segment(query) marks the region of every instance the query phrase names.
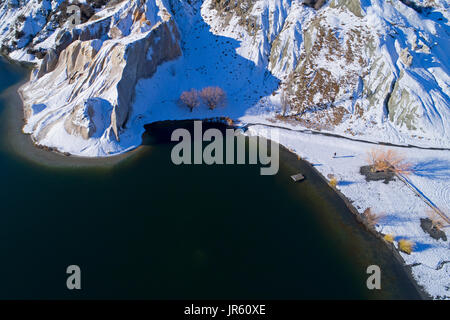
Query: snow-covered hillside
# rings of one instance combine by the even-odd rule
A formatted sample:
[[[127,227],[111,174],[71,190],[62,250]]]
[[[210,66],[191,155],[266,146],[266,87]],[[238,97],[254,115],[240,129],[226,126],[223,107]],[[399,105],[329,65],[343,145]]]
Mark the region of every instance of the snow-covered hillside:
[[[450,114],[449,63],[447,52],[450,48],[448,2],[444,0],[400,1],[379,1],[341,0],[319,1],[287,0],[194,1],[180,0],[86,1],[38,0],[2,0],[0,4],[0,38],[3,53],[14,59],[34,62],[38,66],[30,82],[23,89],[28,123],[24,129],[39,143],[62,151],[85,156],[99,156],[120,153],[139,145],[144,120],[132,123],[133,119],[161,120],[154,116],[160,112],[162,118],[188,118],[194,116],[179,109],[175,101],[183,90],[208,82],[226,87],[231,104],[216,114],[238,118],[255,115],[278,122],[372,140],[413,145],[450,147]],[[117,45],[146,42],[152,32],[154,40],[156,25],[161,22],[170,24],[166,42],[160,44],[160,52],[145,52],[151,58],[133,62],[124,54],[122,63],[140,65],[125,69],[138,71],[138,75],[129,77],[112,70],[111,59],[118,49]],[[142,78],[151,78],[159,64],[179,57],[177,77],[171,79],[169,70],[147,81],[150,91],[138,86],[152,102],[131,108],[136,82]],[[82,23],[69,33],[67,7],[73,2],[82,8]],[[127,89],[113,92],[101,86],[114,73],[116,84]],[[172,46],[169,33],[178,38],[178,27],[181,31],[182,53]],[[241,93],[245,85],[241,79],[247,79],[248,92],[244,97]],[[148,50],[148,44],[140,44],[133,51]],[[145,21],[139,15],[136,10],[145,11]],[[76,67],[68,70],[68,58]],[[182,77],[188,70],[194,71],[189,75]],[[178,90],[172,90],[174,79]],[[144,100],[138,93],[135,100]],[[198,56],[209,57],[199,61]],[[203,73],[194,73],[202,67]]]
[[[30,81],[20,89],[24,105],[26,123],[23,132],[29,133],[37,144],[54,148],[60,151],[89,156],[102,156],[123,152],[140,144],[140,135],[124,129],[131,113],[131,107],[135,94],[135,85],[139,79],[151,77],[161,63],[177,58],[182,54],[179,45],[179,32],[171,15],[161,1],[116,1],[99,10],[84,23],[71,29],[60,26],[45,40],[27,49],[26,55],[23,49],[18,49],[10,54],[13,59],[17,50],[17,56],[28,58],[30,50],[47,52],[32,73]],[[28,12],[23,9],[17,9],[21,12]],[[35,61],[36,57],[27,60]],[[58,8],[64,5],[63,1]]]
[[[328,1],[318,10],[303,5],[302,1],[282,0],[238,1],[233,6],[227,1],[217,1],[207,0],[203,8],[203,15],[209,18],[215,33],[234,38],[241,42],[239,53],[259,66],[266,68],[282,82],[281,87],[288,98],[286,116],[306,127],[368,137],[384,141],[429,145],[449,146],[450,136],[450,94],[449,61],[447,52],[450,48],[449,5],[448,1],[420,1],[414,8],[401,1],[382,1],[336,0]]]

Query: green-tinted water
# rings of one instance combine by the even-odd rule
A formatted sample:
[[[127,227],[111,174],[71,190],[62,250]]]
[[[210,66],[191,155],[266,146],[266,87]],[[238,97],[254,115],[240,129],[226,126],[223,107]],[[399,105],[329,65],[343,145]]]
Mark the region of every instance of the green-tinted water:
[[[171,145],[166,137],[177,126],[191,127],[190,123],[151,126],[145,140],[146,145],[129,157],[115,161],[83,161],[33,149],[27,137],[20,134],[18,114],[19,103],[7,106],[3,100],[0,111],[0,298],[149,298],[153,299],[196,298],[419,298],[416,290],[387,248],[360,227],[342,201],[303,163],[287,152],[283,152],[280,173],[274,176],[259,176],[259,166],[245,165],[237,166],[174,166],[170,160]],[[382,290],[373,292],[366,288],[366,267],[373,263],[382,268]],[[80,265],[82,272],[82,291],[66,290],[66,267],[73,264]],[[11,66],[0,64],[1,90],[21,79],[24,75]],[[23,158],[20,154],[31,154],[39,161],[73,164],[65,167],[43,166]],[[294,185],[289,176],[299,171],[305,173],[307,181]]]

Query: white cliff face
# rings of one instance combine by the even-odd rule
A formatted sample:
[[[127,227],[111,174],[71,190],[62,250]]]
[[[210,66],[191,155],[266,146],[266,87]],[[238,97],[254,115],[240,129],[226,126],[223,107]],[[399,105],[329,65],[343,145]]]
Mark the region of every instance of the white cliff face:
[[[77,1],[85,6],[84,23],[70,31],[62,26],[67,1],[57,0],[0,0],[0,38],[3,52],[13,59],[35,62],[37,66],[30,81],[22,90],[25,106],[26,123],[24,131],[31,134],[37,143],[77,155],[98,156],[120,153],[140,144],[143,121],[209,116],[227,116],[247,120],[255,115],[262,119],[341,134],[379,141],[439,147],[450,147],[450,88],[448,51],[449,47],[450,19],[448,2],[443,0],[389,1],[332,0],[326,1],[282,0],[189,0]],[[209,115],[184,113],[175,103],[182,91],[211,84],[219,85],[226,89],[230,103],[229,107]],[[176,59],[180,62],[158,72],[158,66]],[[287,111],[280,104],[281,91],[288,99]],[[274,92],[273,80],[278,81],[279,91]]]
[[[56,9],[61,1],[37,0],[2,0],[0,3],[0,40],[2,52],[11,54],[11,57],[18,60],[30,61],[34,59],[33,55],[27,53],[27,47],[35,36],[44,28],[47,23],[47,17],[51,11]]]
[[[122,2],[99,13],[99,18],[81,25],[68,32],[60,32],[61,36],[54,49],[50,49],[40,65],[33,73],[30,81],[20,89],[24,103],[26,122],[24,132],[29,133],[37,144],[55,148],[62,152],[90,156],[103,156],[120,152],[135,146],[141,137],[126,125],[133,112],[132,108],[137,80],[150,77],[161,63],[177,58],[181,55],[178,30],[170,14],[160,1],[137,1]]]
[[[384,1],[336,0],[327,1],[317,10],[296,0],[262,0],[252,1],[242,0],[235,2],[206,0],[203,6],[203,15],[209,19],[213,32],[239,40],[241,44],[238,52],[258,65],[269,70],[282,82],[281,86],[288,96],[290,120],[295,119],[299,125],[322,130],[328,130],[348,135],[369,137],[373,140],[449,147],[450,143],[450,130],[449,59],[446,53],[449,49],[449,6],[447,1]]]

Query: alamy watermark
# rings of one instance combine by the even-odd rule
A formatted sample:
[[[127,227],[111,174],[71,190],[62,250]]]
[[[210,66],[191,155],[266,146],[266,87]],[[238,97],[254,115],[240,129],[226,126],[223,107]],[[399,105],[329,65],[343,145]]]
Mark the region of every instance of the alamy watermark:
[[[181,128],[176,130],[172,133],[171,140],[179,143],[174,146],[171,153],[172,162],[176,165],[206,164],[209,165],[216,164],[220,165],[225,164],[229,165],[240,164],[259,164],[266,167],[260,167],[260,175],[274,175],[278,173],[279,167],[279,145],[273,141],[278,141],[279,133],[277,129],[265,129],[260,132],[267,139],[249,134],[245,135],[242,129],[226,129],[224,136],[221,130],[213,128],[208,129],[203,134],[202,121],[194,121],[194,136],[192,137],[189,130]],[[245,141],[247,136],[249,140],[248,162]],[[211,142],[203,148],[203,142]],[[237,148],[235,156],[235,142],[237,139]],[[267,144],[270,143],[270,152]]]
[[[66,285],[69,290],[81,290],[81,270],[79,266],[77,265],[71,265],[67,267],[66,272],[69,275],[66,281]]]
[[[366,285],[369,290],[373,290],[375,289],[380,290],[381,288],[381,270],[379,266],[377,265],[371,265],[367,267],[366,273],[370,275],[366,281]]]

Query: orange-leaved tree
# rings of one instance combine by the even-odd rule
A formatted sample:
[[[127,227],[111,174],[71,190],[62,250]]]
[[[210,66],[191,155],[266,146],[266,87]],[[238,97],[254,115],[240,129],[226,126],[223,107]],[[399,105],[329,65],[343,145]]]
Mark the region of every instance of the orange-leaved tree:
[[[371,208],[369,206],[363,213],[363,217],[367,225],[371,228],[375,228],[376,225],[383,216],[382,214],[378,214],[373,212]]]
[[[411,163],[407,162],[404,157],[394,150],[388,149],[390,150],[376,149],[371,149],[367,155],[367,161],[370,166],[372,171],[375,172],[383,171],[384,172],[389,171],[397,173],[406,174],[411,173],[412,169]]]

